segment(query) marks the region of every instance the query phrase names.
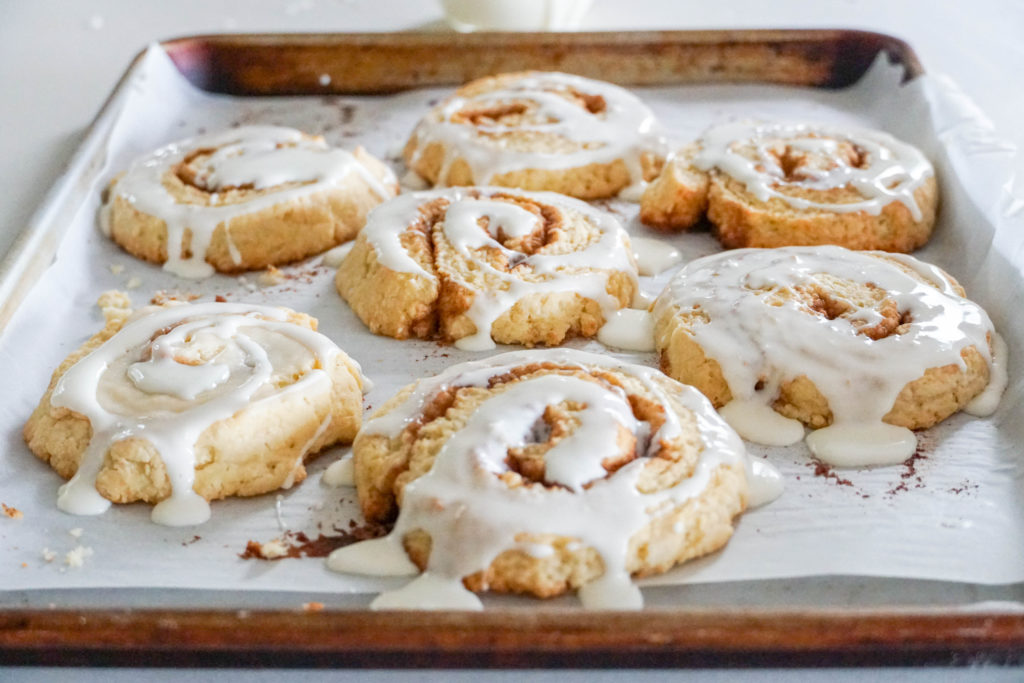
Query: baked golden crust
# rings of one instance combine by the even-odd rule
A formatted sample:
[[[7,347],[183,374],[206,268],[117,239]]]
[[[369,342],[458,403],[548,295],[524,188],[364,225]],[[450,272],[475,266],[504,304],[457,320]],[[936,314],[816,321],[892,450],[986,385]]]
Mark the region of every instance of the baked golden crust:
[[[431,473],[443,451],[471,424],[472,417],[486,406],[514,394],[538,379],[556,376],[585,381],[620,395],[637,421],[648,423],[652,434],[657,434],[669,411],[680,426],[679,432],[661,441],[656,455],[644,454],[645,445],[631,431],[619,426],[617,433],[618,454],[602,460],[604,478],[632,477],[633,494],[651,497],[646,506],[646,520],[628,539],[625,562],[628,575],[643,576],[661,573],[686,560],[712,552],[726,543],[732,532],[732,519],[746,508],[747,482],[742,458],[714,463],[704,488],[690,497],[670,502],[656,498],[698,475],[698,463],[710,446],[692,409],[679,401],[684,389],[662,374],[651,371],[649,384],[620,369],[543,360],[504,368],[481,385],[461,386],[456,382],[431,395],[399,433],[378,433],[372,420],[385,419],[410,399],[418,384],[407,386],[378,410],[353,445],[357,489],[364,514],[369,521],[392,521],[407,504],[405,494],[411,484]],[[515,547],[499,552],[486,568],[464,576],[463,583],[469,590],[525,593],[548,598],[582,586],[605,574],[607,560],[583,538],[547,532],[542,528],[518,528],[524,517],[507,519],[506,530],[514,534]],[[541,417],[545,425],[538,440],[507,449],[505,470],[488,472],[502,487],[527,491],[531,496],[564,495],[561,484],[550,481],[548,452],[583,428],[585,405],[569,400],[550,400]],[[419,524],[413,519],[395,528],[408,530],[401,539],[409,556],[422,570],[429,565],[432,553],[450,551],[448,542],[436,544],[427,530],[430,524]],[[467,492],[444,505],[459,505],[466,528],[487,529],[487,522],[473,521],[481,514],[473,505],[488,505],[487,497]],[[622,468],[642,460],[640,472]],[[585,495],[592,482],[573,495]]]
[[[306,391],[283,391],[253,402],[226,419],[211,423],[201,434],[194,446],[195,476],[193,491],[207,500],[261,494],[301,482],[306,476],[304,462],[330,444],[352,441],[362,422],[361,376],[357,366],[342,352],[336,353],[325,368],[330,380]],[[133,318],[128,299],[122,295],[107,293],[100,301],[107,325],[66,358],[56,370],[45,393],[24,427],[23,435],[31,451],[67,480],[76,474],[94,433],[89,418],[75,411],[50,403],[56,386],[70,368],[114,337]],[[115,503],[143,502],[156,503],[167,498],[173,490],[163,458],[152,442],[138,436],[111,442],[94,484],[101,496]],[[300,313],[288,312],[286,323],[315,331],[316,320]],[[297,381],[314,366],[310,365],[293,377],[276,380],[285,387]]]
[[[338,292],[373,332],[397,338],[439,338],[449,342],[483,334],[500,343],[557,345],[570,336],[593,336],[604,322],[607,309],[629,306],[636,291],[636,268],[621,227],[582,204],[550,194],[529,194],[486,187],[457,192],[422,193],[408,212],[395,214],[385,209],[375,215],[337,271],[336,284]],[[535,222],[526,236],[505,235],[499,227],[497,238],[468,248],[448,234],[447,217],[451,205],[475,201],[497,202],[519,208]],[[408,220],[408,225],[381,226],[397,236],[391,247],[408,259],[409,269],[397,270],[382,261],[382,244],[387,244],[377,229],[380,222]],[[564,254],[566,266],[535,267],[530,257],[555,259]],[[608,260],[596,256],[581,264],[578,258],[596,250],[615,252]],[[490,320],[483,308],[492,307],[496,317]],[[481,234],[489,234],[487,225],[481,225]],[[490,220],[482,214],[478,221]]]
[[[606,97],[622,97],[633,118],[649,116],[649,111],[628,93],[606,83],[558,74],[538,72],[515,72],[486,77],[468,83],[429,112],[413,132],[402,153],[407,166],[435,186],[487,185],[556,192],[583,199],[596,199],[614,196],[626,187],[656,177],[664,159],[660,142],[624,124],[616,136],[598,139],[607,132],[598,132],[592,140],[585,136],[591,125],[605,123],[610,132],[617,125],[607,110]],[[556,96],[572,108],[567,111],[546,111],[538,96]],[[609,156],[599,150],[621,146],[621,154]],[[573,126],[571,121],[560,116],[578,117],[583,126]]]

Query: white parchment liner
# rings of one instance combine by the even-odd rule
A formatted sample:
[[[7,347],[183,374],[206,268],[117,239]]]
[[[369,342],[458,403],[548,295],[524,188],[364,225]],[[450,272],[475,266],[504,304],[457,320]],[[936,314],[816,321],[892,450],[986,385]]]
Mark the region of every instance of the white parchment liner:
[[[332,574],[320,558],[264,562],[239,559],[248,539],[270,541],[286,528],[316,535],[346,526],[357,510],[354,489],[331,489],[320,483],[320,472],[344,450],[329,452],[312,465],[308,481],[282,494],[214,503],[212,520],[198,528],[172,529],[151,524],[148,505],[119,506],[98,517],[72,517],[57,510],[54,502],[60,478],[28,452],[20,431],[60,360],[102,324],[94,302],[102,290],[127,287],[139,306],[161,289],[295,307],[320,318],[322,330],[359,361],[375,385],[365,402],[369,411],[412,379],[480,355],[425,342],[401,341],[370,335],[333,290],[333,270],[318,266],[319,257],[284,271],[300,277],[277,286],[258,288],[256,273],[240,278],[217,276],[205,282],[182,281],[125,254],[100,235],[93,222],[102,185],[137,156],[175,139],[240,123],[284,124],[325,135],[330,142],[350,147],[359,143],[403,172],[398,153],[418,117],[446,91],[426,90],[386,97],[233,98],[199,93],[184,81],[161,50],[152,47],[131,81],[108,142],[106,168],[70,227],[53,266],[27,298],[0,342],[0,371],[7,388],[0,412],[4,449],[0,462],[0,502],[23,511],[23,520],[0,518],[0,589],[103,587],[164,587],[355,592],[380,589],[388,581]],[[993,138],[987,121],[952,83],[930,75],[900,87],[899,70],[880,61],[858,85],[840,92],[760,86],[710,86],[636,89],[676,140],[695,138],[708,124],[732,118],[817,120],[880,127],[921,147],[938,166],[943,195],[934,241],[916,255],[946,267],[988,311],[1010,345],[1010,385],[998,414],[983,421],[959,415],[920,435],[924,454],[912,471],[906,466],[837,472],[849,485],[816,473],[804,447],[750,449],[777,464],[786,478],[787,492],[773,504],[744,515],[731,542],[723,551],[649,581],[653,583],[713,582],[823,575],[883,576],[993,584],[1024,582],[1024,469],[1019,445],[1024,443],[1024,378],[1015,370],[1024,356],[1024,320],[1016,312],[1024,298],[1024,201],[1014,198],[1011,173],[1015,150]],[[718,250],[711,236],[700,233],[667,238],[689,258]],[[636,206],[616,201],[605,205],[622,215],[631,233],[652,235],[635,220]],[[80,544],[93,550],[81,568],[66,567],[63,555]],[[672,273],[642,280],[646,291],[657,292]],[[598,353],[606,349],[595,341],[572,344]],[[639,362],[652,362],[651,354],[615,354]],[[52,562],[44,561],[43,549],[56,553]]]

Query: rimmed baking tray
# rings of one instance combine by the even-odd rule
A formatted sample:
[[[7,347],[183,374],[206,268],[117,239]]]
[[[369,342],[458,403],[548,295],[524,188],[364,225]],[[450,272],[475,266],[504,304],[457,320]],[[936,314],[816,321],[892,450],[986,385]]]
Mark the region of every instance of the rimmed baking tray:
[[[203,596],[203,592],[117,591],[50,592],[0,610],[0,659],[6,663],[66,664],[345,666],[575,666],[695,666],[1014,662],[1024,661],[1024,618],[1018,597],[1004,604],[944,605],[903,590],[899,581],[863,580],[863,591],[880,590],[879,597],[857,608],[813,601],[831,590],[827,579],[763,583],[774,597],[747,608],[713,597],[688,602],[667,600],[641,613],[587,613],[572,609],[499,609],[483,613],[374,613],[359,609],[296,610],[293,603],[260,594]],[[204,90],[241,96],[274,95],[379,94],[420,87],[457,84],[479,75],[526,68],[565,70],[630,85],[762,83],[839,88],[858,81],[882,52],[911,79],[924,72],[907,44],[882,34],[824,29],[820,31],[720,31],[601,34],[397,34],[202,36],[168,41],[161,44],[183,75]],[[0,325],[6,325],[24,297],[53,258],[70,218],[105,162],[102,142],[113,110],[139,63],[137,59],[95,120],[80,149],[29,227],[0,268]],[[40,609],[43,598],[53,602],[53,609]],[[994,592],[990,599],[1006,600],[1006,593]],[[806,589],[809,600],[792,592]]]

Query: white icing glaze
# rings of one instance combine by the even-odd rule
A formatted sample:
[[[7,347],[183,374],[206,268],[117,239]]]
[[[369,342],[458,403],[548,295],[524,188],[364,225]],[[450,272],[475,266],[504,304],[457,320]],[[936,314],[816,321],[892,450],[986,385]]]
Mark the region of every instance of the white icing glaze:
[[[985,417],[994,413],[998,406],[1009,380],[1007,363],[1008,347],[1002,336],[997,333],[993,337],[993,354],[990,366],[990,381],[986,388],[968,404],[964,408],[964,412],[979,417]]]
[[[693,324],[692,335],[708,357],[718,361],[734,399],[721,413],[746,438],[779,446],[796,441],[802,432],[796,421],[767,414],[783,383],[805,375],[828,401],[834,424],[807,437],[808,445],[816,456],[835,465],[850,466],[901,462],[912,454],[917,443],[912,431],[881,422],[906,384],[921,377],[929,368],[953,365],[964,367],[961,350],[973,345],[992,366],[987,337],[995,332],[987,315],[979,306],[959,296],[948,278],[937,268],[906,255],[885,254],[937,286],[925,285],[896,265],[867,253],[830,246],[734,250],[698,259],[686,265],[672,280],[655,305],[655,318],[675,312],[700,309],[710,322]],[[882,318],[876,310],[846,302],[852,308],[831,320],[807,311],[804,304],[791,298],[775,305],[765,303],[765,291],[821,286],[821,273],[882,289],[910,321],[904,332],[874,340],[857,332],[861,326],[874,324]]]
[[[164,268],[180,277],[197,278],[212,276],[214,270],[204,259],[216,228],[224,224],[230,253],[236,264],[241,262],[241,256],[231,240],[230,221],[241,216],[264,210],[277,204],[305,198],[343,181],[354,172],[382,199],[393,196],[394,175],[380,179],[349,152],[328,146],[322,139],[305,137],[295,129],[270,126],[249,126],[193,138],[169,144],[134,162],[109,190],[108,206],[117,197],[124,198],[140,212],[159,218],[166,224],[168,253]],[[209,193],[210,205],[181,203],[170,193],[164,183],[166,175],[196,150],[210,150],[196,173],[195,185]],[[260,190],[273,190],[239,202],[222,203],[218,191],[244,185]],[[106,204],[100,211],[100,225],[109,236],[109,209]],[[191,232],[190,257],[182,258],[181,250],[186,230]]]
[[[286,309],[245,304],[209,303],[172,306],[134,317],[113,337],[72,366],[59,380],[51,396],[51,403],[87,417],[93,433],[74,477],[60,488],[57,506],[71,514],[100,514],[111,504],[96,491],[95,482],[109,447],[124,439],[146,439],[160,455],[171,483],[172,494],[153,508],[153,521],[172,526],[200,524],[209,518],[209,504],[192,490],[195,473],[194,444],[208,427],[237,413],[248,405],[295,392],[330,392],[331,382],[325,370],[339,350],[327,337],[288,321]],[[307,370],[299,380],[281,389],[275,387],[276,375],[275,358],[287,363],[286,373],[303,366]]]
[[[818,209],[842,213],[862,211],[877,216],[887,204],[898,201],[909,209],[915,220],[921,220],[922,214],[913,194],[926,179],[934,175],[933,167],[918,149],[883,132],[865,129],[801,124],[734,122],[711,127],[701,138],[699,151],[692,164],[702,170],[717,169],[744,184],[748,192],[761,201],[779,197],[795,209]],[[855,189],[863,197],[861,201],[838,203],[814,201],[790,195],[785,190],[793,187],[826,190],[845,186]],[[788,148],[791,153],[804,159],[797,175],[788,177],[778,157]],[[853,165],[841,154],[836,154],[842,141],[848,142],[862,154],[863,164]]]
[[[749,490],[748,495],[748,508],[760,507],[777,499],[784,492],[784,480],[778,469],[766,461],[748,457],[747,477]]]
[[[614,312],[604,325],[598,331],[597,338],[601,343],[614,348],[646,352],[655,350],[654,333],[654,318],[648,311],[635,309],[621,309]]]
[[[805,437],[804,425],[797,420],[788,418],[776,412],[767,404],[757,398],[745,400],[735,398],[719,410],[720,415],[733,427],[742,438],[754,442],[772,446],[785,446],[797,443]]]
[[[342,263],[354,246],[354,240],[333,248],[324,253],[322,257],[322,262],[326,267],[337,268]]]
[[[665,142],[655,131],[655,119],[649,108],[630,92],[612,84],[563,73],[530,73],[500,89],[470,97],[452,96],[420,121],[413,134],[417,145],[410,164],[414,166],[425,149],[435,142],[443,143],[448,151],[438,177],[444,179],[454,161],[461,159],[470,166],[474,184],[485,185],[504,173],[527,169],[560,170],[595,164],[609,164],[622,158],[630,175],[630,185],[643,182],[642,158],[646,153],[664,157]],[[523,103],[529,112],[514,128],[500,122],[470,124],[452,121],[461,111]],[[557,136],[574,144],[575,149],[546,152],[514,150],[502,141],[503,136],[514,130],[534,134]],[[596,114],[560,95],[570,90],[603,98],[605,108]]]
[[[644,193],[650,183],[643,181],[639,182],[635,182],[625,187],[618,193],[617,198],[621,200],[635,203],[639,203],[642,199]]]
[[[648,458],[657,456],[663,446],[683,433],[674,409],[663,411],[664,421],[656,433],[634,417],[626,394],[619,387],[562,374],[547,374],[515,381],[482,402],[462,427],[443,445],[430,470],[404,488],[400,514],[392,532],[384,538],[335,550],[328,559],[329,568],[339,571],[394,575],[406,573],[411,567],[402,550],[402,538],[416,528],[428,532],[433,545],[425,573],[405,588],[384,594],[373,603],[373,608],[437,608],[480,609],[479,601],[463,588],[461,578],[486,568],[501,552],[521,547],[521,533],[541,533],[576,539],[582,546],[594,548],[602,557],[605,574],[578,594],[586,608],[635,609],[642,604],[625,566],[629,539],[650,521],[650,515],[671,510],[704,492],[714,471],[721,465],[740,464],[760,478],[764,472],[748,466],[742,443],[696,390],[674,383],[671,389],[656,370],[615,360],[607,356],[566,349],[509,353],[451,367],[434,378],[421,380],[402,404],[366,423],[359,439],[378,434],[394,438],[416,419],[432,397],[449,388],[487,386],[489,379],[522,365],[545,362],[572,368],[610,368],[639,381],[657,402],[692,410],[704,446],[692,476],[665,490],[644,495],[637,490],[637,479]],[[547,439],[539,425],[546,408],[565,399],[582,407],[574,413],[581,426],[556,444],[545,456],[545,482],[562,484],[548,488],[537,484],[509,488],[497,476],[507,470],[507,450]],[[608,476],[600,462],[617,450],[615,443],[623,431],[635,435],[638,457]]]
[[[419,206],[438,199],[449,201],[441,232],[463,260],[473,263],[477,270],[500,279],[505,287],[475,292],[471,307],[466,313],[476,327],[476,332],[454,342],[459,349],[478,351],[493,349],[495,345],[491,337],[491,326],[504,312],[529,295],[554,292],[572,292],[599,303],[607,320],[620,306],[619,301],[608,293],[608,284],[613,272],[624,272],[632,277],[637,291],[636,267],[630,254],[628,235],[614,217],[576,199],[548,192],[527,192],[505,188],[454,188],[401,195],[380,205],[372,211],[362,233],[375,250],[380,264],[392,270],[434,280],[435,276],[429,273],[407,253],[401,243],[401,237],[420,216]],[[527,235],[539,227],[539,217],[514,204],[489,198],[495,193],[517,196],[567,212],[579,213],[596,231],[598,237],[579,250],[563,254],[537,252],[527,255],[506,247],[494,237],[500,233],[508,237]],[[540,277],[526,280],[516,274],[495,268],[476,252],[494,249],[507,256],[509,263],[516,263],[516,270]],[[469,290],[476,287],[462,278],[459,273],[448,270],[445,274]],[[487,231],[480,227],[482,220],[487,220]]]
[[[351,453],[331,464],[324,472],[322,476],[322,482],[326,485],[332,487],[340,487],[344,486],[348,487],[355,486],[354,465]]]
[[[629,238],[636,258],[639,274],[645,276],[651,276],[656,275],[681,262],[682,254],[674,247],[665,241],[651,238],[639,237],[634,235]]]

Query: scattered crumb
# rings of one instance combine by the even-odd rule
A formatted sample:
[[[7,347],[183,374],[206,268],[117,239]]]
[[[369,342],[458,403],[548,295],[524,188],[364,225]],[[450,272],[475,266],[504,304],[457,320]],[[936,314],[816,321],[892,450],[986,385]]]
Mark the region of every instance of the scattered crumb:
[[[347,531],[334,527],[336,534],[330,535],[319,534],[316,538],[311,538],[304,532],[287,531],[283,536],[265,543],[249,540],[244,552],[239,555],[242,559],[252,559],[275,560],[284,558],[315,557],[325,557],[334,550],[360,541],[378,538],[387,534],[390,530],[390,525],[383,525],[366,523],[361,525],[352,520]]]
[[[0,507],[4,515],[8,518],[18,520],[22,519],[24,516],[22,512],[17,508],[0,503]]]
[[[240,556],[244,559],[278,559],[289,556],[289,548],[282,539],[271,539],[273,540],[263,543],[252,541],[247,542],[246,551]]]
[[[320,602],[307,602],[302,605],[303,610],[309,612],[318,612],[324,610],[324,604]]]
[[[194,301],[200,298],[199,294],[176,292],[169,292],[165,290],[160,290],[150,299],[150,303],[154,305],[165,305],[172,302],[189,302]]]
[[[216,295],[215,297],[215,301],[218,302],[222,303],[227,302],[227,299],[222,295]]]
[[[848,486],[853,486],[852,482],[848,479],[842,478],[837,474],[831,466],[818,460],[811,460],[809,464],[813,467],[815,476],[834,480],[837,485]]]
[[[67,566],[71,568],[77,568],[83,566],[86,559],[93,554],[93,548],[79,545],[66,554],[64,561]]]
[[[73,528],[68,531],[69,535],[77,539],[81,537],[83,533],[83,528]]]
[[[138,277],[132,277],[126,282],[125,287],[128,289],[136,289],[142,285],[142,280]]]
[[[277,268],[271,265],[265,270],[260,273],[258,277],[259,284],[264,287],[279,285],[285,280],[285,275]]]
[[[318,80],[320,85],[325,87],[331,84],[332,79],[330,75],[325,73],[326,74],[321,74]]]
[[[925,485],[921,476],[917,471],[917,467],[921,461],[927,459],[919,447],[912,456],[902,463],[903,470],[900,474],[900,480],[897,485],[888,490],[886,493],[891,496],[910,490],[911,487],[918,489],[923,488]]]
[[[52,551],[48,548],[44,548],[41,553],[43,560],[48,563],[53,562],[56,558],[56,553]]]
[[[121,274],[125,269],[124,265],[120,264],[111,264],[109,267],[110,272],[115,275]]]
[[[193,544],[202,539],[200,535],[195,535],[190,539],[182,542],[181,545],[186,546]]]
[[[20,566],[22,567],[20,568],[27,568],[28,566],[28,564],[24,562],[22,562]]]
[[[248,291],[253,292],[257,290],[256,285],[252,283],[244,276],[238,276],[237,279],[238,283],[248,290]]]

